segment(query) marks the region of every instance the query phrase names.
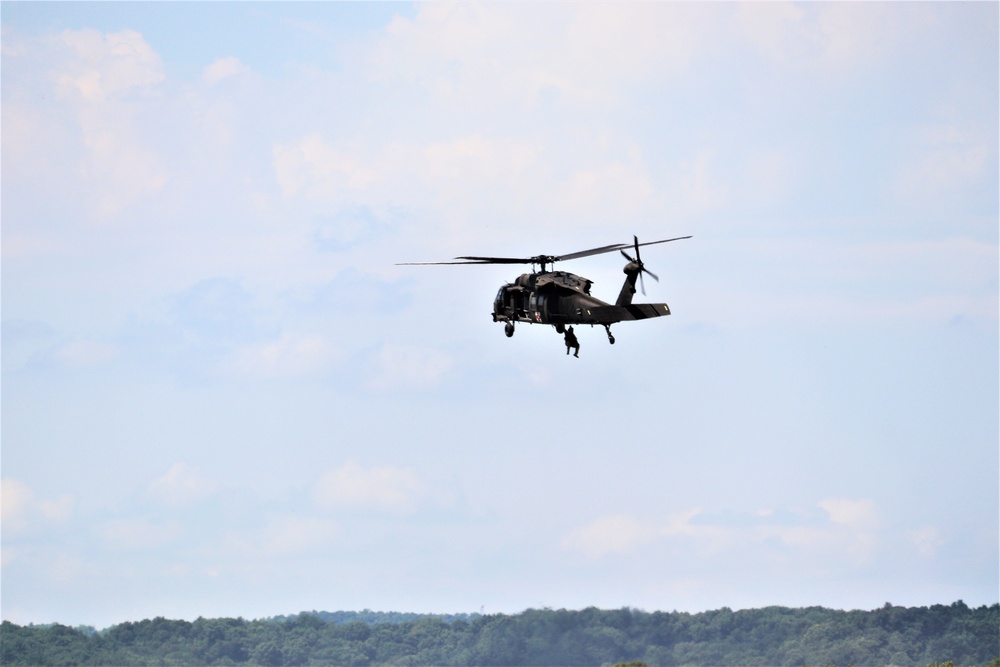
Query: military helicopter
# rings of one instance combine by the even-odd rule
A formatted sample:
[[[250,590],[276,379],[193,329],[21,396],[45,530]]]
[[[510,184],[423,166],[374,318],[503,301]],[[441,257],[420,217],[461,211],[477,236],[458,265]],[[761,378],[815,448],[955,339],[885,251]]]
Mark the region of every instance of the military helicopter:
[[[671,315],[667,303],[633,303],[637,279],[645,296],[643,273],[658,281],[658,277],[644,266],[639,251],[640,247],[692,238],[687,236],[642,243],[634,236],[632,244],[614,244],[562,255],[539,255],[523,258],[464,256],[445,262],[407,262],[399,265],[471,265],[494,264],[532,264],[532,272],[520,275],[516,280],[501,287],[494,300],[492,316],[494,322],[505,322],[505,336],[512,337],[515,332],[515,322],[552,325],[560,335],[571,325],[600,325],[605,328],[610,345],[616,343],[610,327],[619,322]],[[593,283],[587,278],[563,271],[546,270],[557,262],[571,260],[615,251],[619,251],[628,261],[623,270],[626,278],[616,303],[609,304],[591,295],[590,290]],[[634,258],[624,251],[630,247],[635,254]]]

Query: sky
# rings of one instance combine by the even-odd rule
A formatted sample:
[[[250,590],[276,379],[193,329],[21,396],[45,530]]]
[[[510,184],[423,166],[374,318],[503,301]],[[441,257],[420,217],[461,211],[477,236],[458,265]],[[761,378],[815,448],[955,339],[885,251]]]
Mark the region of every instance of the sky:
[[[983,3],[2,3],[2,618],[16,622],[108,625],[141,618],[262,617],[312,610],[515,613],[528,608],[680,610],[818,605],[844,609],[999,601],[998,254],[999,4]],[[550,327],[521,325],[509,340],[490,316],[495,291],[530,266],[398,266],[468,255],[557,255],[630,240],[648,241],[690,235],[691,239],[645,248],[647,301],[669,303],[672,316],[615,325],[613,347],[601,328],[579,327],[580,359],[571,357]],[[621,288],[624,258],[608,253],[556,265],[594,280],[593,295],[613,302]]]

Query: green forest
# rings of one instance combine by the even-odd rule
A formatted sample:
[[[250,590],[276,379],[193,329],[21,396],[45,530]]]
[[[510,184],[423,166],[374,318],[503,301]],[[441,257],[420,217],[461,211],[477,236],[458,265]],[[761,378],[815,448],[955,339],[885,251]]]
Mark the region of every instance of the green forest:
[[[734,611],[727,608],[699,613],[585,609],[580,611],[533,609],[511,615],[429,615],[375,612],[312,612],[255,620],[224,618],[189,621],[160,618],[119,624],[100,631],[87,627],[73,628],[57,624],[21,626],[5,621],[0,632],[0,663],[7,665],[575,665],[645,664],[650,667],[674,665],[841,665],[939,665],[1000,667],[1000,604],[971,608],[959,601],[952,604],[909,608],[889,605],[873,611],[844,611],[815,607],[796,609],[781,607]]]

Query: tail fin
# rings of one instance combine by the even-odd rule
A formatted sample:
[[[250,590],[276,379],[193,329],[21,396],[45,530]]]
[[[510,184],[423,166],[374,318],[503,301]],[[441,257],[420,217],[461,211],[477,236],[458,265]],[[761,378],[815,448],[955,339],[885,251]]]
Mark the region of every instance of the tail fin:
[[[640,271],[639,265],[634,262],[631,262],[625,266],[624,271],[626,274],[626,279],[616,302],[615,306],[627,306],[631,304],[636,290],[636,284]]]

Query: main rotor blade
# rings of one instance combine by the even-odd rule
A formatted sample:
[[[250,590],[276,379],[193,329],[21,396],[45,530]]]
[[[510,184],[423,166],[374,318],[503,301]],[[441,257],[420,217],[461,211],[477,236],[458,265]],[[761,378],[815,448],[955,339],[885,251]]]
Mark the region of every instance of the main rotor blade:
[[[633,244],[623,243],[609,245],[587,250],[549,258],[553,261],[560,261],[579,258],[588,256],[610,252],[617,250],[621,251],[624,256],[630,260],[641,264],[638,248],[642,246],[651,245],[692,238],[692,236],[687,236],[649,242],[638,243],[637,239],[634,235],[634,240]],[[634,260],[625,253],[624,248],[635,247],[636,258]]]
[[[530,263],[530,260],[512,259],[499,258],[492,258],[492,261],[485,261],[478,259],[471,261],[457,261],[435,262],[414,262],[396,263],[396,265],[470,265],[493,264],[511,264]]]
[[[558,256],[548,255],[539,255],[532,257],[522,258],[476,256],[462,256],[454,259],[459,260],[468,260],[464,262],[448,262],[453,263],[513,264],[549,264],[560,261],[580,258],[603,253],[612,252],[621,248],[628,247],[628,244],[614,244]]]
[[[498,257],[463,256],[454,258],[457,260],[470,260],[467,262],[459,262],[462,263],[473,263],[496,264],[524,264],[537,263],[538,258],[520,258]]]
[[[638,247],[691,238],[691,236],[680,237],[650,242],[630,244],[613,244],[557,256],[545,255],[523,258],[476,256],[464,256],[455,258],[456,261],[436,262],[415,262],[397,263],[397,265],[468,265],[491,264],[537,264],[548,265],[556,262],[580,258],[624,249],[634,245],[638,260]]]
[[[585,257],[615,251],[629,246],[629,244],[614,244],[577,252],[576,252],[554,257],[551,259],[554,261],[561,261]]]
[[[689,234],[688,236],[678,237],[650,242],[637,243],[637,246],[644,246],[658,244],[680,240],[692,238]],[[631,245],[630,243],[625,245]]]

